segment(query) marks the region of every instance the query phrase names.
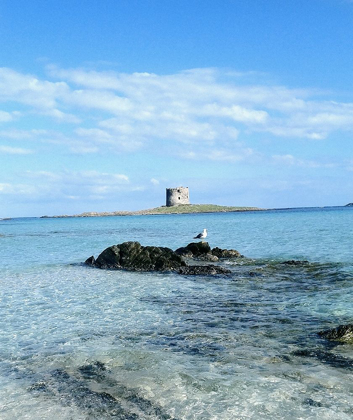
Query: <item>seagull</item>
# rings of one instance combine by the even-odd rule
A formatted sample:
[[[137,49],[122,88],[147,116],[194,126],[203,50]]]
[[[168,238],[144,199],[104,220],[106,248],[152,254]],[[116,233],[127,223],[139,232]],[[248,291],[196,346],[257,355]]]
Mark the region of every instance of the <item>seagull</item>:
[[[195,239],[203,239],[207,237],[207,229],[203,229],[203,232],[198,234],[198,235],[193,238]]]

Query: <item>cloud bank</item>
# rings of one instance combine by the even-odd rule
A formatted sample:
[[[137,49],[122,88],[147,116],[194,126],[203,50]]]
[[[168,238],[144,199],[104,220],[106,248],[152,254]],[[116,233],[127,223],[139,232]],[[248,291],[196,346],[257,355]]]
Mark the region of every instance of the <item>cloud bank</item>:
[[[6,198],[19,196],[32,200],[102,201],[116,198],[128,192],[162,188],[165,182],[183,182],[188,168],[188,178],[192,183],[194,165],[200,164],[216,189],[218,173],[209,174],[213,167],[224,172],[220,176],[230,184],[239,165],[247,166],[244,177],[260,169],[257,188],[266,191],[265,185],[273,185],[274,177],[281,181],[281,189],[294,189],[291,179],[295,167],[303,175],[297,183],[302,188],[309,184],[304,171],[337,170],[352,172],[352,162],[342,154],[329,152],[339,149],[338,142],[351,137],[353,129],[353,103],[336,100],[334,93],[317,91],[313,89],[298,89],[268,82],[258,83],[256,72],[242,73],[213,68],[185,70],[174,74],[128,73],[80,69],[65,69],[52,65],[45,68],[44,76],[25,74],[10,68],[0,68],[0,155],[32,163],[13,169],[13,175],[3,172],[0,182],[0,195]],[[182,174],[179,178],[170,176],[169,165],[171,160],[181,162]],[[145,174],[136,156],[148,156],[150,172]],[[56,163],[60,157],[62,164],[49,171],[51,161]],[[125,158],[134,163],[134,168],[121,165]],[[262,205],[254,201],[241,203],[245,205]],[[110,162],[109,169],[105,169],[105,160]],[[286,170],[288,179],[282,179]],[[133,175],[140,171],[139,178]]]
[[[157,150],[187,159],[203,159],[232,161],[247,160],[257,154],[255,138],[262,135],[271,136],[274,142],[284,139],[324,140],[337,131],[351,132],[353,128],[353,103],[346,103],[323,99],[323,93],[302,89],[292,89],[282,86],[244,83],[241,74],[214,69],[195,69],[169,75],[161,75],[146,73],[126,73],[90,71],[83,69],[61,69],[55,66],[48,66],[46,78],[41,79],[33,75],[23,74],[7,68],[0,69],[0,104],[4,109],[9,103],[14,110],[0,110],[0,124],[4,125],[15,119],[20,120],[30,115],[50,119],[57,124],[71,125],[61,137],[61,142],[66,143],[72,152],[81,154],[107,151],[115,153],[132,153],[138,150]],[[23,132],[24,136],[32,135],[38,127],[32,127],[30,133]],[[60,125],[55,125],[57,131],[61,131]]]

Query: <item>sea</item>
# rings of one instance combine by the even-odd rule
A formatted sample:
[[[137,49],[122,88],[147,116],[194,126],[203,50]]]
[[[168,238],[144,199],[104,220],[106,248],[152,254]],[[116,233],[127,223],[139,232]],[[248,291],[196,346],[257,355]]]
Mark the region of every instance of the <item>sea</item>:
[[[228,213],[70,218],[17,218],[0,221],[0,420],[107,419],[233,419],[353,419],[353,344],[331,342],[319,336],[318,332],[353,322],[353,207],[331,207]],[[92,255],[96,257],[109,246],[127,241],[138,241],[143,245],[156,245],[174,249],[188,245],[203,228],[207,229],[209,246],[238,250],[245,257],[221,262],[232,274],[211,276],[190,276],[167,273],[103,270],[86,266],[83,262]]]

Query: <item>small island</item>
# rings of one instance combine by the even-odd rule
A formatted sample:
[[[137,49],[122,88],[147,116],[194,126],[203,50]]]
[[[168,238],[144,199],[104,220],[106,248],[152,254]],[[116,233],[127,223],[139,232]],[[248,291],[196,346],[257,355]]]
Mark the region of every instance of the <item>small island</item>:
[[[180,214],[212,213],[227,212],[261,211],[263,209],[255,207],[224,206],[211,204],[179,204],[181,205],[169,206],[162,206],[150,209],[134,211],[125,211],[103,212],[86,212],[79,214],[71,215],[51,216],[53,218],[83,217],[92,217],[115,216],[123,216],[146,215]],[[50,216],[42,216],[42,218],[49,218]]]
[[[230,212],[255,211],[264,210],[256,207],[223,206],[212,204],[190,204],[189,195],[189,188],[181,186],[179,187],[166,189],[166,205],[146,210],[132,211],[97,212],[86,212],[70,216],[69,215],[55,216],[51,216],[54,218],[81,217],[91,217],[114,216],[154,215],[175,214],[209,213]],[[47,218],[50,216],[42,216],[42,218]]]

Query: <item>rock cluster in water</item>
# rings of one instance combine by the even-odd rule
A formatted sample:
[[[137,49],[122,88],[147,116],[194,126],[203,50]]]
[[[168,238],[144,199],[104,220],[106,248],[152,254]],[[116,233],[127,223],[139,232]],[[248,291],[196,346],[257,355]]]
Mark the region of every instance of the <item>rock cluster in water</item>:
[[[138,242],[124,242],[124,243],[108,247],[96,259],[92,256],[85,261],[85,264],[102,269],[122,269],[132,271],[145,271],[176,272],[180,274],[191,275],[205,275],[228,274],[232,271],[218,265],[210,264],[197,265],[193,264],[188,264],[185,260],[199,260],[209,262],[216,262],[220,259],[229,258],[237,258],[242,257],[238,251],[216,248],[211,249],[207,242],[203,242],[191,243],[185,247],[179,248],[174,252],[171,248],[151,246],[143,246]]]
[[[341,325],[335,328],[319,332],[318,334],[323,338],[334,341],[344,342],[349,343],[353,343],[353,324],[348,324],[346,325]]]
[[[191,243],[184,247],[178,248],[175,253],[182,256],[186,258],[195,258],[199,260],[210,261],[216,262],[220,259],[238,258],[243,257],[239,252],[235,250],[231,250],[223,249],[216,247],[211,249],[207,242],[197,242],[195,243]]]

